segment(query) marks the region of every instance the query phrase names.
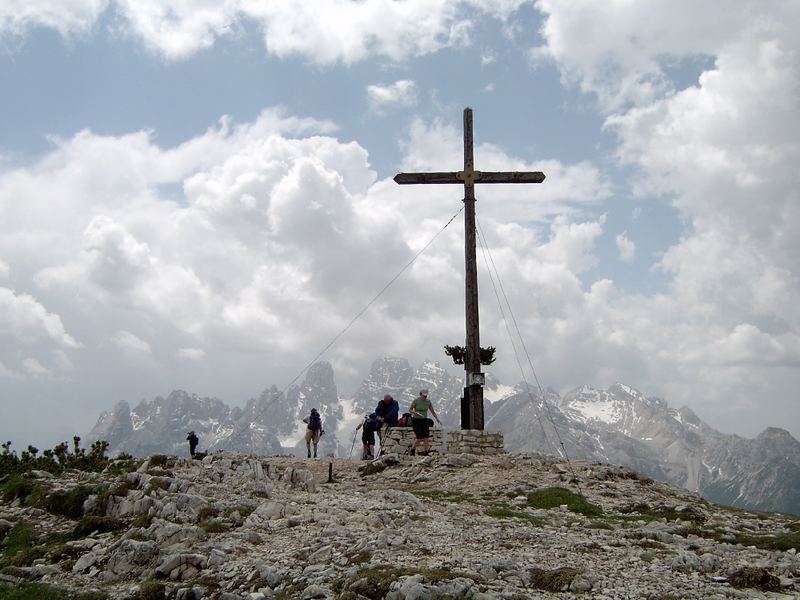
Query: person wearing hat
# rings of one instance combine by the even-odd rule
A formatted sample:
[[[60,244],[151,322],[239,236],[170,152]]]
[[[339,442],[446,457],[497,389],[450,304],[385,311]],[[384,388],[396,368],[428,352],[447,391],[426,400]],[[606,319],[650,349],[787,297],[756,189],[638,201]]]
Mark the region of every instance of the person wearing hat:
[[[195,453],[199,440],[197,436],[194,431],[190,431],[187,435],[187,441],[189,442],[190,450],[190,455],[194,458]]]
[[[409,410],[412,416],[412,427],[415,434],[415,438],[410,451],[410,455],[415,455],[417,446],[421,441],[423,448],[421,453],[427,455],[430,450],[430,428],[427,416],[428,409],[441,426],[441,422],[433,407],[431,402],[428,398],[428,389],[422,389],[419,396],[411,404]]]

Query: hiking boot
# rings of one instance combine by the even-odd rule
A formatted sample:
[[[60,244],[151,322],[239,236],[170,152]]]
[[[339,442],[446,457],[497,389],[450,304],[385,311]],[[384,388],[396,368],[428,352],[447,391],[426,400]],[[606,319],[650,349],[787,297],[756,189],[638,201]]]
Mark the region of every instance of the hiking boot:
[[[313,458],[317,458],[317,455],[316,450],[313,455]]]
[[[308,449],[307,458],[311,458],[311,451],[309,450]]]
[[[409,455],[411,456],[415,456],[416,454],[416,449],[412,447],[409,451]]]

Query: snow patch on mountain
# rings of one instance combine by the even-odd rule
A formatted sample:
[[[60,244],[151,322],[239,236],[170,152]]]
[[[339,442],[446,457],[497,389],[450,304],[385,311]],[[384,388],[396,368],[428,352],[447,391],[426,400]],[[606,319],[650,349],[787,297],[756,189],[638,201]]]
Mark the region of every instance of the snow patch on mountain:
[[[503,400],[511,396],[517,392],[516,388],[513,386],[502,384],[497,384],[492,387],[486,387],[484,390],[484,399],[492,403]]]
[[[298,422],[298,423],[294,431],[287,435],[279,435],[278,438],[282,446],[287,447],[294,447],[304,440],[307,427],[307,424],[301,421]]]

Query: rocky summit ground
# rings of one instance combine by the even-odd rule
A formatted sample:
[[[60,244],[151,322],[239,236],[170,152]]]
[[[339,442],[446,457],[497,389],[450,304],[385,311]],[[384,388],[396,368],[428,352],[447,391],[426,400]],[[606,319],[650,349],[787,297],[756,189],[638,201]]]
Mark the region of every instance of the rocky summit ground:
[[[55,478],[41,471],[32,478],[5,481],[0,509],[0,599],[25,590],[41,595],[44,585],[53,586],[55,597],[150,599],[154,598],[199,599],[322,598],[407,600],[430,598],[501,599],[546,598],[799,598],[800,580],[800,520],[788,516],[745,512],[709,504],[697,496],[618,467],[574,461],[572,465],[544,455],[385,457],[368,464],[339,459],[308,460],[289,457],[252,457],[220,452],[200,460],[154,456],[145,461],[115,461],[102,473],[67,472]],[[333,464],[333,482],[328,482],[329,464]]]

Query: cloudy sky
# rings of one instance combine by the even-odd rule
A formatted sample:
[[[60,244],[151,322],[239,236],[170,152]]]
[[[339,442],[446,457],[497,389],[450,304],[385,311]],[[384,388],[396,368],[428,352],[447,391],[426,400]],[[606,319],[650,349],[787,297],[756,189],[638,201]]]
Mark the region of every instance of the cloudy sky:
[[[46,445],[89,430],[100,411],[123,399],[133,403],[179,388],[239,404],[274,383],[283,388],[460,209],[462,190],[455,186],[399,187],[390,179],[400,170],[459,170],[462,108],[474,108],[477,169],[543,170],[548,180],[536,186],[477,186],[478,214],[488,247],[541,381],[562,393],[582,383],[604,387],[619,380],[677,406],[686,404],[720,430],[752,437],[767,425],[783,426],[800,438],[800,286],[797,260],[800,255],[800,3],[793,0],[716,2],[552,0],[292,0],[277,2],[190,0],[1,0],[0,16],[0,438]],[[349,394],[379,354],[445,361],[441,347],[463,341],[463,222],[459,217],[324,356],[334,364],[341,394]],[[521,378],[485,266],[480,262],[482,342],[500,349],[492,373],[510,384]]]

